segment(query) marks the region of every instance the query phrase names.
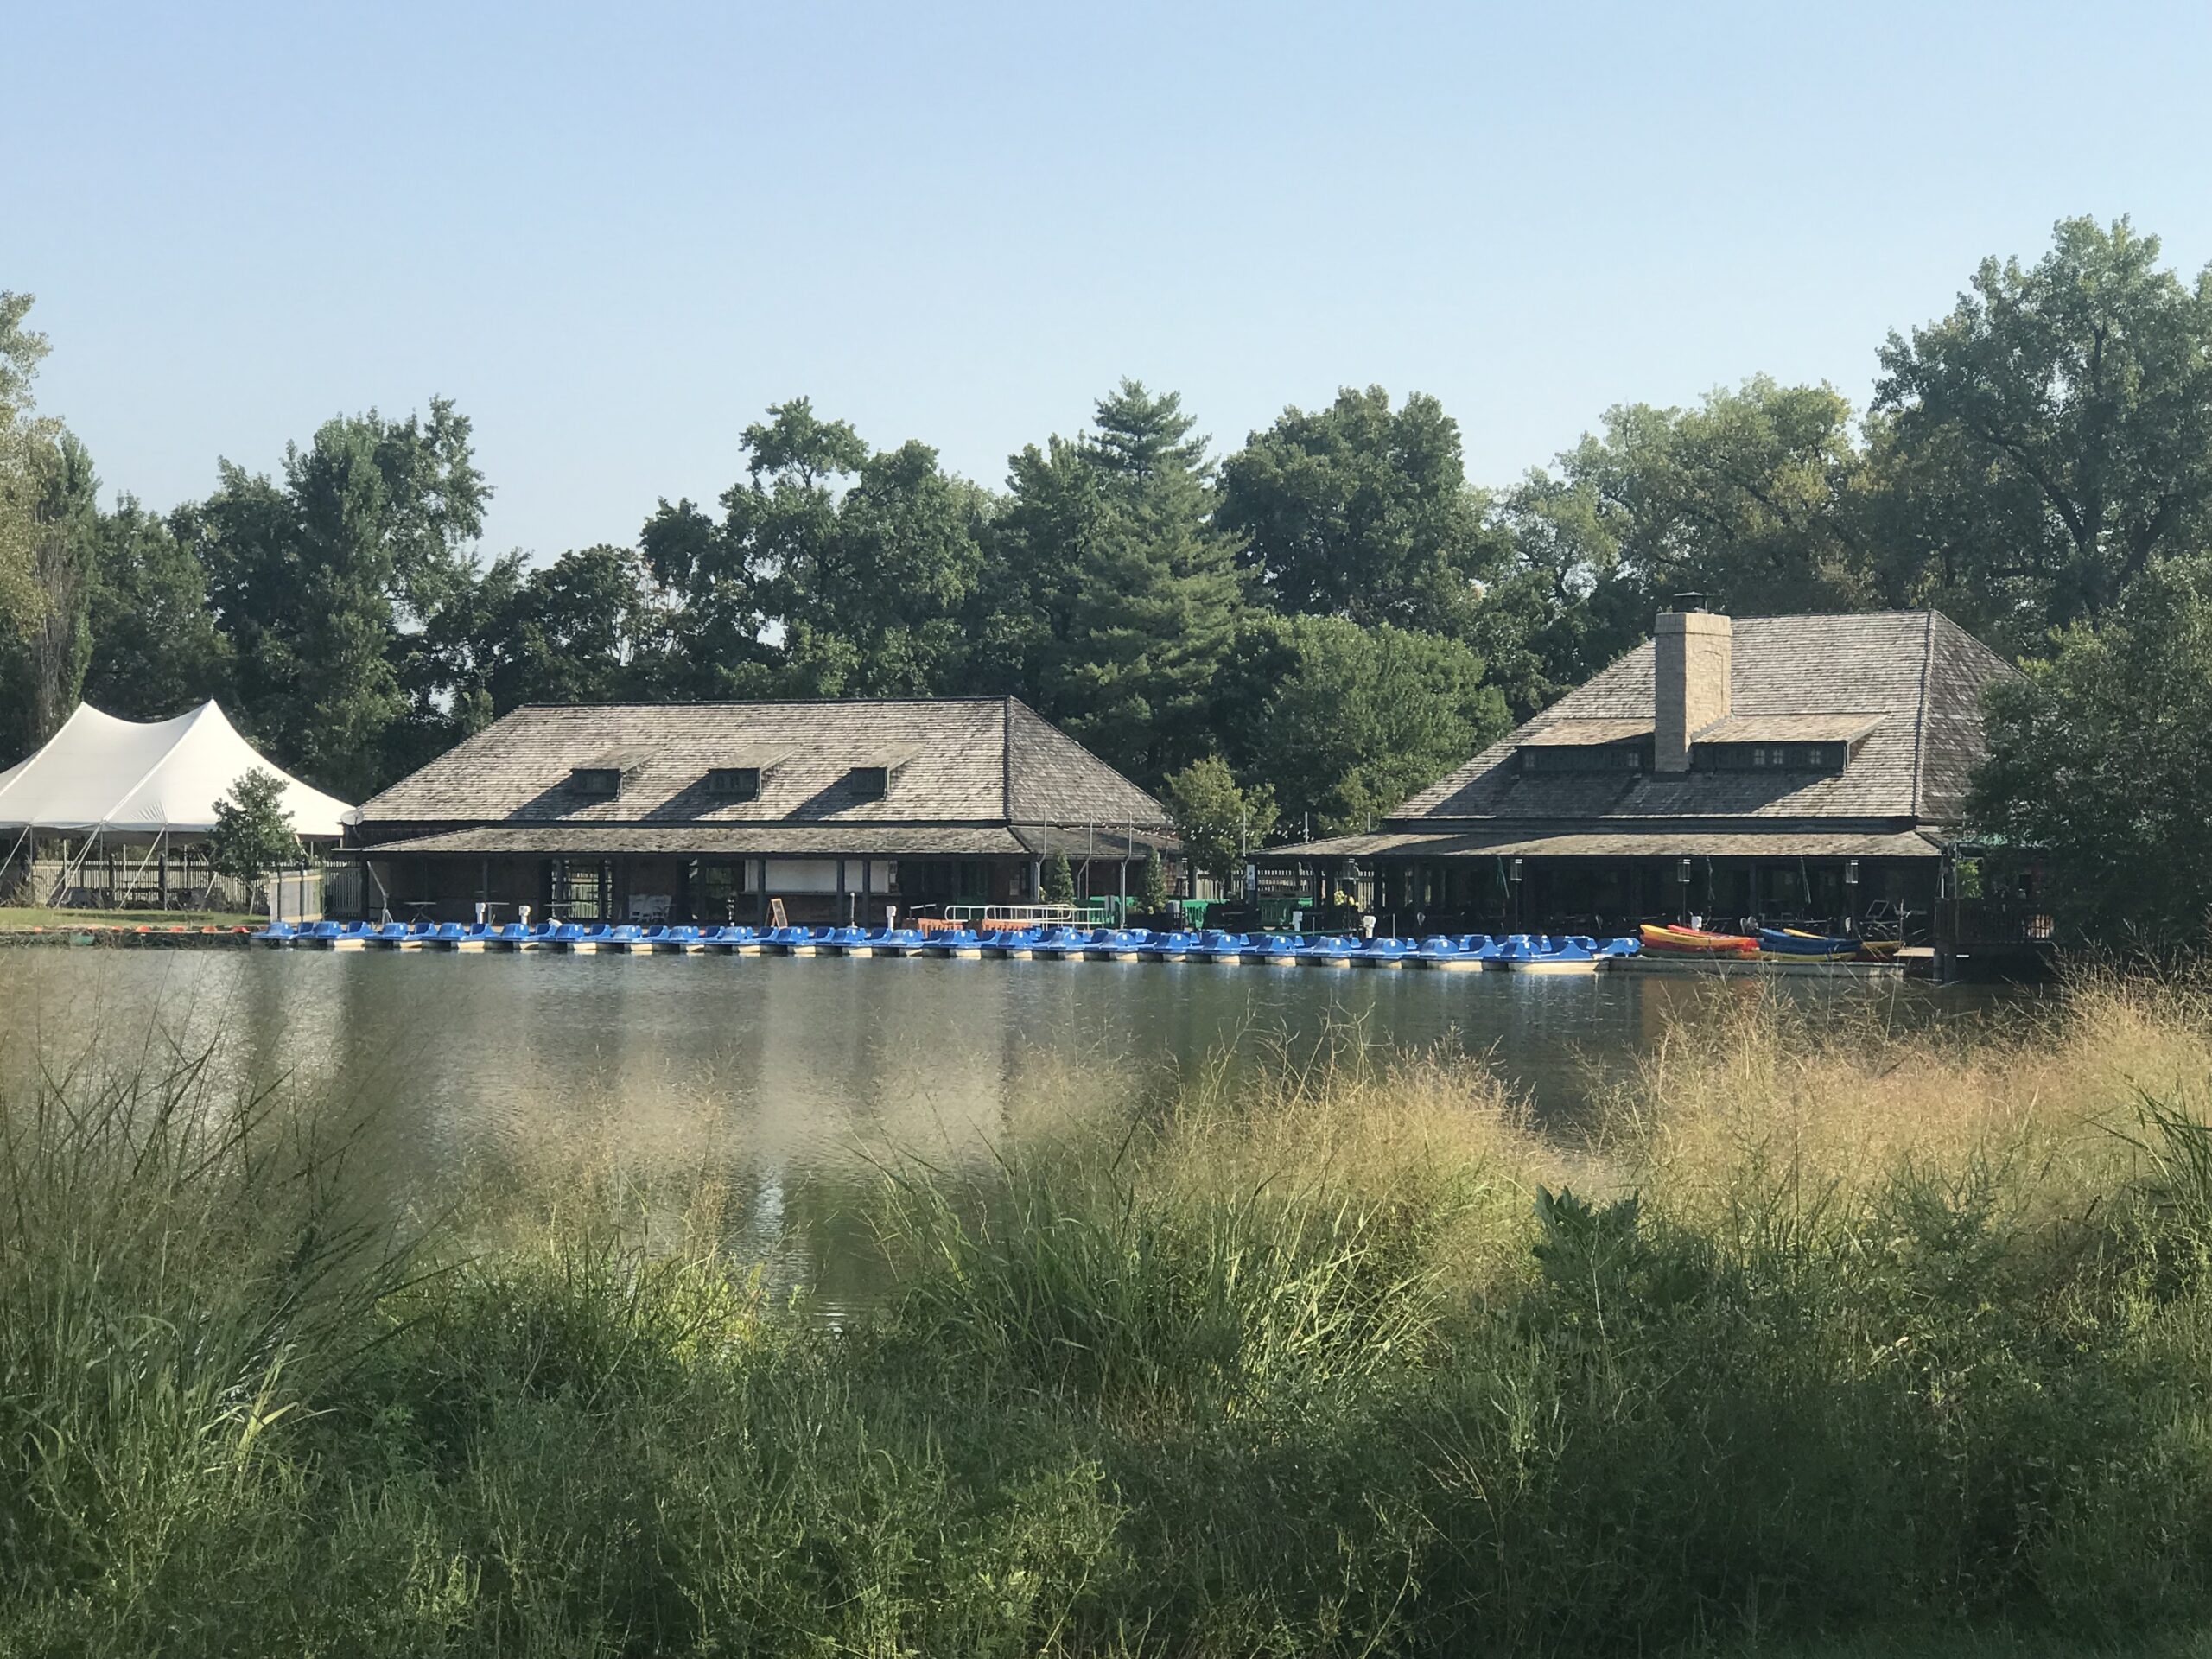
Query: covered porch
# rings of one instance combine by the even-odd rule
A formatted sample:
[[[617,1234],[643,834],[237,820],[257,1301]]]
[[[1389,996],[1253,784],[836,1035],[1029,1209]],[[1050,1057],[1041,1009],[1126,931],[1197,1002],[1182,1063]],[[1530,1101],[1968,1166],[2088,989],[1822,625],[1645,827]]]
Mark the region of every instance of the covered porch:
[[[1380,932],[1405,936],[1437,932],[1622,933],[1643,923],[1702,923],[1732,931],[1756,924],[1916,942],[1928,936],[1939,894],[1942,854],[1936,843],[1919,833],[1572,833],[1542,836],[1391,834],[1346,837],[1269,850],[1255,856],[1281,874],[1291,873],[1319,911],[1338,890],[1363,891]]]

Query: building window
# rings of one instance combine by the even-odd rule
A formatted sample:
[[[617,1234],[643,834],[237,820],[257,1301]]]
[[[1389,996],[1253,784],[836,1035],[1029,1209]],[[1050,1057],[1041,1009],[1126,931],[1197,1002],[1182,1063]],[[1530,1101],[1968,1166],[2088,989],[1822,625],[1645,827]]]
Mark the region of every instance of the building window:
[[[1791,745],[1753,745],[1713,743],[1694,746],[1694,764],[1698,768],[1711,770],[1772,769],[1840,772],[1848,766],[1849,746],[1839,742]]]
[[[706,773],[706,788],[710,795],[727,802],[751,802],[760,798],[760,768],[754,766],[712,768]]]
[[[734,921],[746,888],[744,868],[741,864],[715,860],[696,864],[692,904],[695,918],[699,922],[721,924]]]
[[[597,921],[607,918],[602,867],[595,861],[556,861],[551,865],[549,899],[555,918],[569,921]]]
[[[613,798],[620,794],[621,774],[618,767],[577,767],[570,773],[570,786],[574,793],[591,798]]]
[[[888,794],[889,769],[882,766],[865,766],[853,768],[849,778],[854,796],[861,800],[881,800]]]
[[[1528,772],[1642,772],[1644,768],[1644,750],[1639,743],[1580,746],[1529,746],[1518,750],[1520,770]]]

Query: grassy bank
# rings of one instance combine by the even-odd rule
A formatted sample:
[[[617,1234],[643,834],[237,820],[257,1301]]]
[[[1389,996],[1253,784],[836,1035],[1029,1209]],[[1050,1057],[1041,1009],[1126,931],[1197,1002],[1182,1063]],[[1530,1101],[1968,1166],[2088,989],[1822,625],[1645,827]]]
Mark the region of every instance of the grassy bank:
[[[1581,1139],[1545,1139],[1478,1064],[1342,1053],[1231,1085],[1225,1073],[1157,1090],[1134,1130],[1068,1119],[1011,1135],[983,1181],[889,1160],[872,1219],[895,1272],[886,1306],[838,1327],[764,1291],[753,1264],[726,1255],[712,1184],[645,1196],[610,1172],[528,1192],[503,1189],[394,1228],[357,1203],[345,1124],[282,1103],[208,1100],[195,1070],[24,1089],[0,1151],[0,1653],[1214,1655],[1719,1650],[1797,1654],[2198,1652],[2212,1599],[2212,1138],[2203,1128],[2212,1007],[2194,990],[2088,986],[2014,1029],[1889,1035],[1802,1027],[1777,1003],[1721,996],[1608,1090]]]

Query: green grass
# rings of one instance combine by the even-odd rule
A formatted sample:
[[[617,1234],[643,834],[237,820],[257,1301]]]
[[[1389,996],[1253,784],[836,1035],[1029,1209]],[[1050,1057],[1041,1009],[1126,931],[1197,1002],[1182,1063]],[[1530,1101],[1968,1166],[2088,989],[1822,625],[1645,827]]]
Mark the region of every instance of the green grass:
[[[262,925],[265,918],[254,916],[220,912],[144,910],[76,910],[26,906],[0,906],[0,929],[152,926]]]
[[[1903,1039],[1799,1028],[1770,1003],[1722,1007],[1669,1036],[1573,1147],[1539,1137],[1496,1080],[1466,1062],[1339,1053],[1231,1084],[1227,1069],[1154,1092],[1133,1129],[1066,1121],[1008,1137],[983,1179],[890,1159],[870,1214],[893,1286],[880,1310],[830,1322],[724,1252],[713,1185],[662,1191],[586,1170],[559,1187],[488,1190],[426,1217],[369,1199],[347,1123],[285,1102],[213,1099],[203,1067],[24,1085],[0,1129],[0,1654],[1455,1655],[1478,1652],[2019,1656],[2205,1653],[2212,1604],[2212,1132],[2202,1127],[2212,1014],[2189,992],[2104,986],[2030,1029]]]

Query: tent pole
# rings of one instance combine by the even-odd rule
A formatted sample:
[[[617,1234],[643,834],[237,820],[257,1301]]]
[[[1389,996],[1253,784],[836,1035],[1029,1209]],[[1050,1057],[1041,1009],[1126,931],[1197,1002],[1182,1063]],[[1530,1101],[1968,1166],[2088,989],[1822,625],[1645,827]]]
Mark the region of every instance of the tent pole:
[[[129,883],[134,887],[162,848],[167,833],[165,828],[157,832],[146,859],[143,861],[129,874]]]
[[[56,893],[57,897],[65,890],[73,878],[79,876],[100,842],[102,826],[96,826],[94,832],[86,838],[82,849],[73,861],[65,860],[63,871]]]

